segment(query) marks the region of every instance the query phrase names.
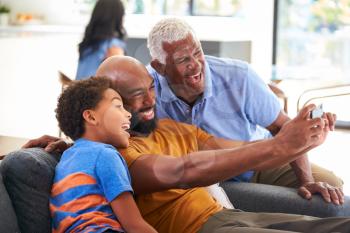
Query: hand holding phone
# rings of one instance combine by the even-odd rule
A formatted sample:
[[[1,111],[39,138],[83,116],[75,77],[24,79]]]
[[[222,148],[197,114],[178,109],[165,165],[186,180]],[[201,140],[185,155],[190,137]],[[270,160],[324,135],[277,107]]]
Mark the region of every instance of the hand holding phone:
[[[323,111],[323,107],[321,103],[320,105],[318,105],[315,109],[310,112],[310,117],[311,119],[318,118],[322,117],[322,116],[324,112]]]

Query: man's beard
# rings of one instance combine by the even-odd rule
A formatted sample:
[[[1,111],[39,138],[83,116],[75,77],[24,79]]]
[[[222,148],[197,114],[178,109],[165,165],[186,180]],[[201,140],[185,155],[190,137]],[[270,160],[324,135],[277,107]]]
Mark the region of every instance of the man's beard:
[[[157,122],[156,115],[152,120],[144,121],[138,117],[138,112],[132,112],[131,123],[130,130],[132,135],[133,133],[131,132],[134,132],[138,134],[147,135],[148,135],[155,129],[157,125]]]

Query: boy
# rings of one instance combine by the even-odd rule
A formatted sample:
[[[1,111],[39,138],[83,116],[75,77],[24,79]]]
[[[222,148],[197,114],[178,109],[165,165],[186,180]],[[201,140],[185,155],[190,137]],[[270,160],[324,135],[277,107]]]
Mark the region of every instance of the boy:
[[[152,233],[157,232],[143,220],[132,196],[132,188],[130,184],[130,178],[125,161],[115,148],[127,147],[129,143],[128,139],[130,135],[127,131],[130,126],[131,114],[124,109],[120,95],[111,88],[111,83],[109,79],[100,77],[93,77],[89,79],[75,82],[64,91],[59,98],[56,114],[60,129],[75,142],[73,146],[64,152],[56,168],[53,187],[51,191],[50,206],[52,218],[53,232],[143,232]]]

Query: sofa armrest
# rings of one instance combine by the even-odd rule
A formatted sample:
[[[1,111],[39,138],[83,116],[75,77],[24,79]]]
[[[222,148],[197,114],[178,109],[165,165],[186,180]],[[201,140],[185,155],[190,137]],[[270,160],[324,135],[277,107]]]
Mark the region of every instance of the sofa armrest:
[[[0,170],[3,177],[3,181],[11,201],[17,217],[17,222],[22,233],[33,233],[44,233],[51,232],[51,227],[49,205],[49,198],[56,165],[59,159],[60,155],[50,154],[39,148],[32,148],[28,149],[24,149],[10,153],[1,161]]]
[[[10,199],[6,189],[3,183],[3,179],[1,173],[0,176],[0,220],[1,218],[0,225],[0,232],[20,232],[18,227],[17,218]]]
[[[276,212],[297,214],[321,217],[350,216],[350,197],[346,195],[344,204],[339,206],[324,201],[320,195],[314,195],[311,200],[306,200],[299,196],[296,189],[284,187],[261,184],[249,183],[225,182],[221,184],[230,200],[236,208],[246,211],[253,212]]]

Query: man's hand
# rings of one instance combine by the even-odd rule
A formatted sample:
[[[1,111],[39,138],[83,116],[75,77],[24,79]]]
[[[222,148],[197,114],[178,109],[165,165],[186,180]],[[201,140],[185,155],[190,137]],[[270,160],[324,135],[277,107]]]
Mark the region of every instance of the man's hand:
[[[302,154],[315,147],[323,143],[326,137],[329,130],[328,123],[327,119],[321,118],[310,119],[310,112],[316,107],[313,103],[303,108],[295,118],[284,124],[279,133],[275,137],[278,141],[278,148],[275,150],[279,150],[279,154],[288,156],[289,155]]]
[[[43,136],[36,139],[33,139],[29,141],[24,145],[23,144],[22,148],[26,148],[39,147],[44,148],[45,151],[50,152],[56,151],[61,153],[67,149],[72,145],[60,138],[46,135]]]
[[[323,133],[319,135],[318,141],[316,142],[314,146],[316,146],[320,145],[324,142],[327,137],[329,131],[334,131],[335,128],[336,114],[335,114],[328,112],[326,113],[324,113],[321,119],[323,119],[324,122]]]
[[[333,131],[335,130],[335,126],[336,118],[337,118],[336,114],[334,114],[330,112],[327,112],[323,114],[322,118],[327,119],[329,128],[332,132]]]
[[[341,188],[334,187],[325,182],[309,182],[307,183],[306,183],[301,186],[300,187],[298,191],[299,195],[306,199],[311,199],[313,194],[317,193],[321,194],[324,200],[329,203],[332,202],[337,205],[345,203],[344,202],[344,194]]]

